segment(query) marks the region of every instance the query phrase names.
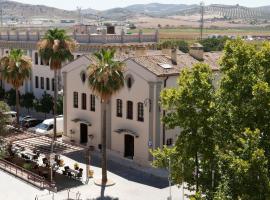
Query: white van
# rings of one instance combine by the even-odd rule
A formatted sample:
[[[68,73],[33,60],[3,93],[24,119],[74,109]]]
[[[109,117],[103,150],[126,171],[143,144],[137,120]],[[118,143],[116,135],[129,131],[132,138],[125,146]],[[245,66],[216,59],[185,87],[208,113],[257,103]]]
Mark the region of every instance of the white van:
[[[35,126],[34,130],[35,128],[34,132],[40,134],[46,134],[53,135],[54,120],[53,118],[51,119],[47,119],[45,120],[41,123],[36,126]],[[56,119],[56,128],[57,136],[61,136],[63,133],[63,116],[58,116]]]

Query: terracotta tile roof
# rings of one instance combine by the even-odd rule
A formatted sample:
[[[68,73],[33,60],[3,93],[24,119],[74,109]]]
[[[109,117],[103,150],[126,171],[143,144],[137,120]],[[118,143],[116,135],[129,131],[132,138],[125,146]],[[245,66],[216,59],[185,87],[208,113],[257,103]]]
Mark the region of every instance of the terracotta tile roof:
[[[191,67],[195,64],[200,62],[188,54],[186,53],[178,52],[177,55],[177,65],[173,65],[170,57],[166,55],[162,54],[158,55],[151,55],[141,56],[131,57],[127,60],[131,60],[150,71],[156,75],[159,76],[178,75],[181,70],[186,67]],[[215,71],[219,70],[219,67],[218,62],[220,57],[222,53],[220,52],[211,52],[207,53],[204,53],[204,63],[209,64],[213,71]],[[165,68],[160,65],[162,64],[168,64],[172,67],[170,68]]]

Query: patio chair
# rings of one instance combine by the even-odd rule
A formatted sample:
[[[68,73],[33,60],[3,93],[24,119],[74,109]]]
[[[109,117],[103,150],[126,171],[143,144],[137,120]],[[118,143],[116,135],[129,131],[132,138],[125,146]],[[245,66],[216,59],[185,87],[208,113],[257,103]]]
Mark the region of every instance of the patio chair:
[[[77,179],[81,179],[82,178],[82,174],[83,173],[79,172],[76,177]]]
[[[71,176],[73,176],[71,172],[68,172],[68,177],[71,178],[73,177]]]
[[[68,172],[66,170],[62,170],[62,174],[66,176]]]

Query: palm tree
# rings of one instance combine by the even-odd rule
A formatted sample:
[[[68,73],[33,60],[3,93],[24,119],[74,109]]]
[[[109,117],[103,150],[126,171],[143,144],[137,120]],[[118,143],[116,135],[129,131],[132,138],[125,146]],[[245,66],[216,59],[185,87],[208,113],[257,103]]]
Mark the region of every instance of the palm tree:
[[[32,62],[30,57],[23,55],[23,50],[19,49],[11,49],[10,54],[0,59],[0,63],[1,69],[0,74],[1,72],[1,78],[7,82],[8,83],[12,85],[16,92],[16,100],[17,124],[19,124],[19,88],[23,85],[24,81],[30,78],[32,69]]]
[[[113,95],[121,89],[124,85],[124,77],[123,72],[124,66],[123,62],[118,61],[114,60],[115,50],[106,50],[102,49],[102,50],[94,54],[96,62],[88,67],[88,84],[93,93],[101,98],[102,107],[103,111],[103,125],[101,141],[102,145],[102,183],[103,185],[107,183],[107,166],[106,143],[106,105]]]
[[[55,28],[57,29],[51,29],[46,32],[44,36],[38,43],[38,50],[41,57],[44,61],[46,63],[50,65],[50,69],[54,71],[54,110],[53,108],[54,114],[54,136],[53,138],[55,141],[56,137],[56,119],[57,111],[56,113],[57,107],[58,85],[58,73],[61,69],[63,61],[64,62],[73,60],[73,57],[72,52],[76,50],[77,44],[71,37],[67,35],[65,30]]]

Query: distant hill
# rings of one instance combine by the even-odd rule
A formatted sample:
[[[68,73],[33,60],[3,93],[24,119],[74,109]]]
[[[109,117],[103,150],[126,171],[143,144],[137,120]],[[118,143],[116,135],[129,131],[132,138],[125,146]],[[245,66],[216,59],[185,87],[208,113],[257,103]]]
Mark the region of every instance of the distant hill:
[[[101,18],[108,20],[128,20],[141,17],[166,18],[172,16],[188,16],[197,15],[200,10],[200,6],[195,4],[191,5],[181,4],[166,4],[153,3],[149,4],[137,4],[129,6],[122,8],[115,8],[107,10],[100,11],[89,8],[81,11],[83,15],[86,20]],[[19,3],[14,1],[0,0],[0,7],[3,11],[3,15],[4,19],[10,19],[20,21],[26,21],[35,18],[60,19],[79,19],[78,12],[74,10],[75,11],[69,11],[46,6],[40,5],[34,5]],[[226,5],[213,4],[205,7],[206,14],[211,15],[217,15],[222,18],[230,20],[234,19],[251,20],[270,20],[270,6],[259,7],[255,8],[250,8],[237,5],[228,6]]]
[[[73,11],[68,11],[51,7],[40,5],[33,5],[20,3],[13,1],[0,0],[1,1],[0,5],[0,9],[2,9],[4,18],[10,18],[14,20],[21,20],[23,19],[28,20],[35,17],[42,17],[50,19],[58,18],[57,19],[63,18],[64,19],[68,18],[68,19],[72,18],[73,19],[78,18],[78,16],[77,12]]]
[[[139,13],[157,17],[169,15],[172,13],[180,12],[183,11],[196,7],[198,7],[198,5],[194,5],[176,4],[166,4],[153,3],[149,4],[137,4],[126,7],[124,8],[135,13]]]

